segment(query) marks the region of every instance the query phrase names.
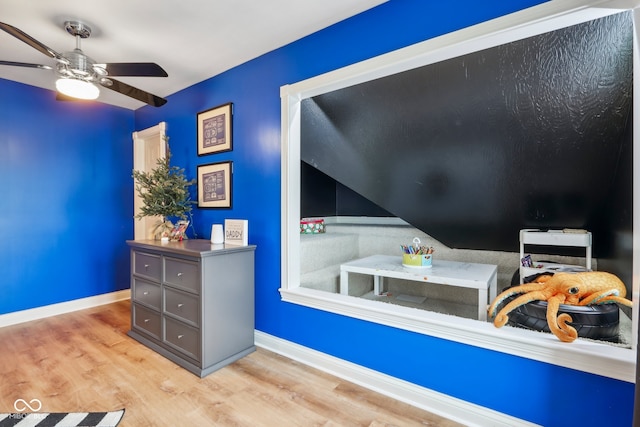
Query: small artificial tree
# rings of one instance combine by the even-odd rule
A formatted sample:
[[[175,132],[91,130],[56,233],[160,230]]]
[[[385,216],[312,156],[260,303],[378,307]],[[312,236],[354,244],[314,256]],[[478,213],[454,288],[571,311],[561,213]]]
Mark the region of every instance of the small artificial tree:
[[[170,165],[171,154],[167,143],[167,156],[157,160],[157,167],[148,172],[133,170],[132,176],[136,182],[135,188],[143,203],[139,213],[134,217],[139,219],[150,216],[159,216],[163,219],[154,229],[154,236],[168,237],[174,225],[168,218],[176,218],[180,220],[185,220],[191,216],[192,206],[195,202],[190,199],[189,187],[194,184],[196,180],[187,180],[184,173],[184,169]],[[178,238],[184,238],[183,233]]]

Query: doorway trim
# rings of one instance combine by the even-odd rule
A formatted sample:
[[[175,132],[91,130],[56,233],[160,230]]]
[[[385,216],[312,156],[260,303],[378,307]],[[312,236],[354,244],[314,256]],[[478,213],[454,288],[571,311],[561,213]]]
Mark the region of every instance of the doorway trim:
[[[133,145],[133,169],[147,173],[157,165],[157,160],[166,156],[167,152],[166,133],[167,126],[165,122],[160,122],[158,125],[139,131],[132,133]],[[139,219],[135,217],[140,211],[143,202],[135,190],[134,193],[134,240],[143,240],[152,239],[153,235],[152,231],[157,222],[163,219],[160,217],[145,217]]]

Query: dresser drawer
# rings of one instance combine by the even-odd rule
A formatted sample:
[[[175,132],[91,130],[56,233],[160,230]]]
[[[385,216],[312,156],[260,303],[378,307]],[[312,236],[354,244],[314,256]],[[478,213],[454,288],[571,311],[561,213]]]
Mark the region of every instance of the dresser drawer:
[[[164,289],[164,312],[169,313],[180,318],[194,326],[199,326],[200,322],[199,308],[200,304],[199,296],[166,287]]]
[[[133,253],[133,270],[134,274],[145,276],[154,280],[159,281],[161,280],[161,274],[162,268],[161,259],[160,255],[156,255],[135,251]]]
[[[164,317],[165,331],[164,341],[183,353],[200,362],[200,331],[197,329],[175,320],[168,317]]]
[[[134,302],[139,302],[160,310],[161,306],[161,292],[159,284],[154,283],[135,277],[133,279],[133,285],[132,289]]]
[[[133,323],[136,328],[144,330],[144,331],[158,339],[161,337],[161,326],[160,315],[159,313],[133,303]]]
[[[165,275],[165,283],[180,287],[198,293],[200,289],[199,282],[200,278],[199,273],[200,268],[198,263],[169,257],[165,257],[164,261]]]

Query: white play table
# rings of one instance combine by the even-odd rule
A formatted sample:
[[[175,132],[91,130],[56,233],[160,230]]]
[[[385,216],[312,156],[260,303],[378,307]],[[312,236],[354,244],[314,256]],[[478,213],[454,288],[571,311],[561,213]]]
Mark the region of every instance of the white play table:
[[[383,281],[384,277],[409,280],[426,283],[432,283],[478,289],[478,320],[487,321],[487,304],[495,299],[497,291],[497,265],[461,262],[434,259],[432,268],[403,267],[402,256],[373,255],[368,257],[341,264],[340,269],[340,293],[348,296],[349,273],[372,275],[374,279],[374,293],[379,296],[384,286]]]

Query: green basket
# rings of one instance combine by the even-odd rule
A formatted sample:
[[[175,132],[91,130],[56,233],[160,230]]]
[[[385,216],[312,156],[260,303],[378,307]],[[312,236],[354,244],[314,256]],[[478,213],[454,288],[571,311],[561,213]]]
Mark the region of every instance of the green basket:
[[[403,254],[403,258],[402,262],[403,266],[407,267],[420,268],[428,268],[432,267],[433,254]]]

